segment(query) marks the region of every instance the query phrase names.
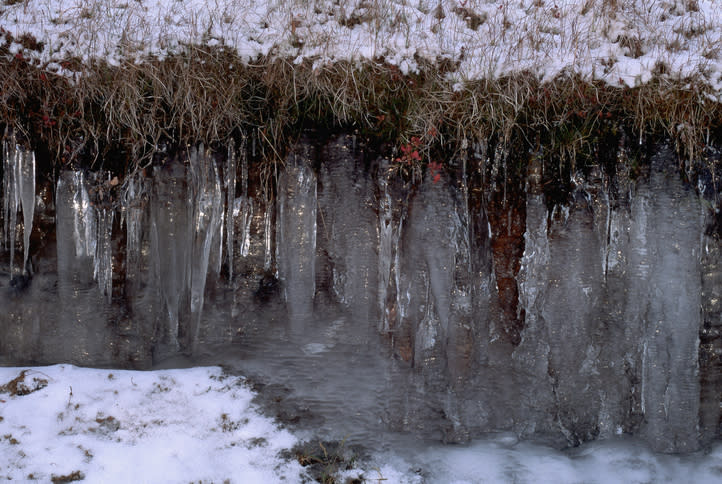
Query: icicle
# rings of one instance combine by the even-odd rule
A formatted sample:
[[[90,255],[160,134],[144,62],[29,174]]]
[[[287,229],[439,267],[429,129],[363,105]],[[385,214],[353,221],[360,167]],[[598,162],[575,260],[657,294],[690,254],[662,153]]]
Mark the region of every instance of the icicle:
[[[676,156],[670,147],[660,146],[650,160],[651,168],[648,180],[638,186],[632,205],[632,218],[639,227],[631,235],[630,276],[625,287],[629,288],[625,324],[634,327],[636,335],[630,331],[628,341],[641,341],[641,394],[644,419],[640,432],[656,452],[685,452],[696,451],[699,445],[697,427],[699,423],[700,383],[698,375],[699,357],[699,330],[702,325],[700,308],[702,289],[700,258],[696,250],[699,245],[699,233],[704,230],[700,216],[700,200],[694,193],[685,188],[681,180],[672,174]]]
[[[240,149],[241,157],[241,190],[244,197],[248,197],[248,166],[247,157],[245,151],[245,137]],[[235,159],[234,161],[234,175],[235,173]],[[235,183],[235,177],[234,179],[234,185]]]
[[[180,304],[184,298],[189,284],[188,267],[192,256],[190,246],[190,236],[192,224],[188,207],[193,199],[193,194],[189,193],[183,166],[177,163],[169,163],[164,167],[154,167],[153,196],[151,200],[151,215],[152,227],[151,236],[152,254],[151,259],[155,261],[159,287],[168,315],[169,324],[167,334],[172,344],[178,347],[178,335]]]
[[[240,224],[241,228],[240,241],[240,254],[244,257],[248,256],[250,248],[250,230],[253,217],[254,205],[252,198],[248,194],[248,164],[245,149],[245,139],[241,149],[241,196],[235,202],[236,213],[241,217]]]
[[[3,145],[2,161],[3,165],[3,214],[3,235],[2,239],[3,247],[7,247],[9,239],[9,215],[11,195],[10,188],[10,178],[11,174],[10,167],[10,155],[9,144],[4,140]]]
[[[105,297],[107,302],[110,303],[112,299],[112,228],[114,216],[114,210],[106,208],[102,208],[97,210],[96,216],[98,225],[97,230],[98,239],[95,245],[96,251],[94,255],[94,276],[97,282],[101,292]]]
[[[224,252],[223,251],[225,230],[224,217],[224,211],[222,206],[220,209],[220,217],[218,229],[213,235],[212,248],[210,256],[210,261],[209,271],[212,271],[214,275],[218,278],[221,272]],[[221,190],[221,204],[225,203],[223,199],[223,193]],[[220,174],[218,174],[219,178],[219,185],[220,183]]]
[[[72,240],[71,251],[74,247],[74,258],[79,259],[83,258],[92,259],[93,277],[98,284],[99,289],[109,303],[112,298],[112,228],[114,216],[114,210],[106,206],[95,205],[91,204],[87,181],[83,172],[63,172],[58,181],[57,192],[62,193],[63,197],[57,196],[66,204],[69,211],[63,221],[68,220],[68,225],[72,225]],[[73,258],[59,248],[59,258]]]
[[[73,173],[73,189],[74,197],[73,201],[74,217],[74,239],[76,251],[76,256],[94,257],[96,253],[97,233],[97,225],[95,217],[95,213],[91,205],[86,182],[83,172],[79,171]]]
[[[23,273],[26,271],[29,254],[30,234],[31,236],[34,215],[35,203],[35,179],[36,173],[34,152],[18,152],[19,169],[17,175],[19,196],[22,204],[23,216],[24,253],[23,262]]]
[[[270,200],[266,200],[266,209],[264,215],[264,271],[268,271],[271,269],[272,257],[272,229],[273,231],[272,220],[273,211]]]
[[[610,246],[611,237],[612,217],[611,202],[609,196],[609,192],[605,190],[604,195],[604,200],[606,208],[606,219],[604,236],[603,241],[603,269],[604,281],[606,282],[610,265],[610,256],[611,244]]]
[[[4,141],[3,148],[4,177],[3,182],[4,204],[4,232],[5,244],[10,250],[10,274],[13,278],[15,259],[15,244],[17,236],[17,212],[22,206],[23,216],[23,260],[21,268],[22,273],[26,272],[29,253],[30,236],[32,231],[35,203],[35,157],[33,151],[26,151],[17,144],[15,139],[12,135],[9,140]]]
[[[380,191],[378,212],[379,222],[378,228],[379,248],[378,268],[379,274],[378,284],[379,306],[380,313],[379,330],[382,332],[389,332],[391,328],[390,318],[387,309],[387,295],[389,291],[389,285],[392,272],[392,261],[395,253],[393,249],[394,241],[393,225],[392,202],[391,196],[388,192],[388,181],[386,175],[388,162],[384,159],[379,169],[378,183]]]
[[[145,179],[142,175],[137,175],[129,179],[124,189],[123,196],[123,208],[125,216],[126,234],[126,278],[133,279],[138,275],[140,260],[142,223],[145,204],[148,188]]]
[[[229,280],[233,279],[233,266],[234,252],[233,248],[234,232],[234,210],[237,166],[235,152],[235,144],[231,140],[228,149],[226,168],[224,173],[225,177],[226,201],[226,218],[225,222],[226,236],[226,248]],[[244,147],[242,143],[241,148],[241,156],[245,159]]]
[[[191,342],[192,350],[196,351],[199,341],[199,334],[210,255],[214,237],[221,237],[219,232],[223,215],[223,200],[220,180],[215,162],[204,150],[203,145],[190,151],[190,164],[194,199],[196,203],[193,212],[193,228],[194,226],[190,276],[191,300],[191,313],[193,324],[191,331]]]
[[[303,320],[312,314],[315,291],[315,267],[317,200],[317,187],[315,174],[310,168],[307,155],[291,154],[279,181],[277,249],[277,262],[280,279],[284,282],[284,292],[288,308],[295,322]]]
[[[9,243],[10,255],[10,277],[13,278],[14,254],[16,235],[18,201],[16,176],[17,164],[17,150],[13,138],[10,142],[4,142],[4,161],[5,165],[4,176],[4,213],[6,246]]]
[[[17,213],[19,205],[19,199],[17,191],[17,174],[18,166],[17,159],[18,155],[17,150],[15,150],[11,159],[10,176],[10,183],[12,186],[10,192],[12,207],[11,205],[10,220],[10,274],[12,279],[13,273],[14,258],[17,224]]]
[[[254,206],[253,205],[253,200],[247,197],[243,197],[242,200],[240,213],[241,219],[241,229],[242,231],[240,239],[240,254],[244,257],[248,256],[250,248],[250,234],[251,224],[253,217]]]

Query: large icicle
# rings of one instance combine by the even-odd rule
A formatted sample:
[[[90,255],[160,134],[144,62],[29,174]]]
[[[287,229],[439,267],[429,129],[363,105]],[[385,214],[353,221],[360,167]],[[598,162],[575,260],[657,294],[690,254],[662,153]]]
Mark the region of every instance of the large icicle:
[[[388,185],[388,160],[382,159],[380,165],[378,175],[379,198],[378,203],[378,277],[379,331],[383,333],[389,333],[395,325],[396,312],[395,307],[396,294],[395,285],[391,287],[393,281],[393,260],[398,248],[398,230],[394,232],[392,200]]]
[[[74,240],[77,257],[94,257],[96,253],[97,235],[97,225],[95,216],[95,212],[92,207],[88,191],[86,177],[82,171],[77,171],[72,173],[73,212],[74,216],[73,220],[74,236]]]
[[[231,141],[228,147],[226,166],[224,172],[224,184],[226,192],[226,212],[225,221],[226,257],[228,269],[228,277],[231,281],[233,277],[233,269],[234,251],[233,247],[234,233],[234,211],[236,183],[236,173],[237,167],[235,149],[235,144]],[[242,145],[241,150],[241,156],[245,157],[244,148]]]
[[[96,209],[97,230],[97,239],[94,257],[94,276],[103,295],[105,296],[106,302],[110,303],[112,299],[112,230],[114,215],[114,210],[109,208],[104,207]]]
[[[399,295],[398,303],[400,315],[400,325],[395,337],[396,350],[403,359],[412,361],[418,368],[426,368],[445,363],[448,346],[449,327],[454,280],[457,234],[460,228],[447,178],[435,183],[428,175],[409,205],[408,223],[402,238],[403,251],[398,270],[400,274],[398,289]]]
[[[309,145],[301,143],[299,147],[304,153],[291,153],[287,160],[286,167],[279,180],[277,251],[277,260],[279,276],[284,285],[284,293],[289,312],[295,324],[309,317],[312,313],[315,290],[315,267],[317,200],[317,187],[316,178],[310,166],[311,154]]]
[[[318,200],[321,225],[318,232],[319,255],[324,252],[327,258],[323,276],[319,273],[319,283],[322,277],[328,281],[337,301],[349,309],[354,318],[366,326],[366,322],[375,321],[377,317],[377,303],[378,239],[377,218],[369,208],[375,204],[375,187],[363,166],[362,152],[353,150],[354,140],[352,136],[340,136],[333,139],[322,149],[322,161],[319,171],[319,187]]]
[[[16,216],[18,208],[18,199],[16,191],[16,156],[15,143],[6,141],[3,144],[3,151],[4,173],[3,181],[4,207],[4,239],[5,244],[10,250],[10,273],[11,279],[13,274],[13,268],[17,221]]]
[[[554,424],[554,399],[551,391],[552,385],[549,373],[550,346],[548,336],[549,332],[543,311],[545,305],[550,261],[550,251],[548,235],[548,213],[542,187],[542,168],[541,161],[535,156],[529,161],[526,201],[526,231],[524,235],[525,245],[518,276],[519,294],[519,303],[526,315],[520,343],[512,353],[512,363],[519,373],[518,385],[524,389],[519,398],[519,411],[523,413],[513,417],[518,423],[517,431],[522,432],[526,430],[527,422],[536,422],[539,427],[553,428]]]
[[[29,254],[30,237],[33,223],[35,204],[35,157],[34,152],[25,150],[17,144],[14,135],[3,143],[4,173],[4,231],[6,242],[10,249],[10,275],[13,276],[14,268],[14,255],[17,221],[17,212],[21,207],[23,214],[23,257],[21,272],[26,273]]]
[[[162,167],[154,167],[153,196],[151,200],[151,229],[152,258],[155,262],[161,296],[167,311],[169,325],[165,334],[170,344],[179,347],[178,335],[181,300],[183,302],[189,286],[188,266],[191,255],[190,242],[189,198],[184,167],[179,163],[171,162]]]
[[[3,200],[3,232],[0,241],[3,247],[6,247],[9,239],[9,225],[10,195],[9,182],[11,174],[9,167],[10,163],[9,161],[10,157],[9,148],[7,141],[4,141],[2,145],[2,159],[1,161],[3,165],[3,184],[2,188]]]
[[[253,200],[248,193],[248,166],[247,157],[245,151],[245,143],[241,148],[241,197],[235,202],[239,204],[238,210],[240,217],[241,234],[240,237],[240,254],[244,257],[248,256],[250,248],[250,235],[251,223],[253,218],[254,208]]]
[[[698,449],[697,427],[699,423],[699,401],[700,391],[698,369],[699,333],[701,326],[701,295],[700,236],[702,225],[699,198],[691,191],[686,189],[674,171],[678,164],[671,149],[663,145],[651,159],[651,171],[648,187],[641,186],[638,196],[646,214],[647,234],[646,245],[650,264],[647,281],[640,281],[646,288],[646,297],[629,303],[630,310],[635,304],[642,320],[642,389],[644,420],[642,432],[655,450],[666,452],[690,452]]]
[[[271,269],[273,252],[272,243],[272,237],[274,228],[272,224],[272,220],[274,211],[272,202],[270,200],[266,200],[265,205],[266,205],[264,215],[264,271],[270,271]],[[276,270],[276,275],[278,275]]]
[[[453,274],[450,298],[450,308],[447,335],[448,346],[446,355],[448,368],[453,381],[463,381],[463,377],[470,375],[471,364],[473,357],[473,351],[469,343],[474,337],[472,329],[473,321],[473,299],[474,287],[477,283],[473,269],[474,252],[479,249],[472,246],[473,226],[469,205],[469,194],[468,177],[466,171],[466,158],[460,160],[461,168],[461,176],[457,186],[454,208],[450,215],[450,224],[456,228],[450,238],[454,248],[454,257]],[[460,441],[468,438],[467,431],[460,426],[460,422],[454,421],[454,435],[449,434],[444,438],[448,441]],[[487,353],[484,347],[483,354]]]
[[[141,247],[143,224],[143,219],[148,196],[149,187],[146,178],[139,174],[136,174],[125,183],[122,202],[126,227],[126,280],[135,280],[138,275],[140,268]]]
[[[221,185],[215,161],[209,156],[202,144],[197,148],[192,148],[189,154],[192,193],[195,204],[193,210],[193,228],[190,288],[191,292],[190,296],[192,324],[191,333],[191,349],[195,352],[199,342],[199,335],[210,256],[214,239],[221,236],[220,232],[223,213],[223,202]]]
[[[27,265],[29,254],[30,237],[32,230],[35,206],[36,171],[34,151],[19,153],[20,169],[18,173],[18,181],[20,197],[22,204],[24,223],[23,227],[24,243],[23,271],[27,270]]]

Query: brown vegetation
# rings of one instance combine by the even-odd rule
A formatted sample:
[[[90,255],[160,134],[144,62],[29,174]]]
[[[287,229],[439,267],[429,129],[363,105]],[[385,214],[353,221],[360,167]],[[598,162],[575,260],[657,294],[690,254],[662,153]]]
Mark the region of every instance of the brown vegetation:
[[[245,63],[229,49],[188,46],[186,54],[113,66],[99,61],[86,66],[71,58],[61,65],[74,75],[59,75],[18,55],[10,57],[6,47],[0,46],[0,120],[35,146],[46,145],[53,164],[103,164],[122,175],[144,167],[161,145],[178,146],[201,142],[212,145],[253,132],[260,142],[260,160],[275,162],[283,160],[283,149],[304,127],[352,128],[367,138],[396,147],[421,139],[424,163],[442,161],[474,140],[495,136],[507,143],[515,130],[543,140],[543,149],[574,164],[578,154],[591,146],[610,131],[625,130],[642,139],[647,133],[663,134],[676,142],[690,169],[711,133],[720,128],[720,106],[696,79],[670,80],[663,75],[638,88],[619,88],[565,74],[546,84],[528,73],[499,79],[479,81],[454,86],[447,80],[444,63],[423,65],[418,74],[405,75],[382,59],[360,65],[341,61],[314,68],[309,60],[296,65],[286,60],[259,59],[254,63]]]

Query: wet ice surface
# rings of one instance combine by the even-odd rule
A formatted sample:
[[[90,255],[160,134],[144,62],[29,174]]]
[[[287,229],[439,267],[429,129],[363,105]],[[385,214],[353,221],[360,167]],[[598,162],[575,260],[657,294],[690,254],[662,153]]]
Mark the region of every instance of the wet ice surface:
[[[45,481],[66,476],[83,476],[86,482],[143,482],[172,483],[198,480],[241,483],[308,482],[301,465],[281,453],[309,434],[319,438],[315,431],[281,429],[273,420],[259,414],[248,383],[213,366],[145,372],[78,368],[67,364],[48,367],[0,368],[0,479]],[[449,446],[382,431],[374,436],[365,433],[367,451],[353,469],[341,472],[339,476],[364,477],[368,482],[407,483],[525,483],[718,482],[722,477],[722,447],[717,445],[706,451],[684,456],[653,454],[638,440],[617,439],[587,444],[565,452],[518,440],[512,433],[492,434],[462,446]],[[346,427],[331,429],[321,426],[317,430],[330,436],[360,429],[353,412],[364,406],[353,402],[362,392],[351,390],[340,374],[334,381],[326,381],[322,391],[348,392],[347,407],[336,409],[338,422],[347,417]],[[317,355],[329,350],[326,342],[314,349],[307,345],[304,350]],[[319,369],[308,361],[310,369]]]
[[[569,452],[556,451],[547,447],[526,443],[518,443],[514,437],[506,434],[499,434],[463,447],[442,447],[432,445],[410,458],[392,461],[395,470],[410,462],[422,469],[418,478],[399,478],[399,482],[429,482],[458,483],[588,483],[592,484],[682,482],[718,482],[722,477],[722,469],[718,463],[722,450],[719,446],[708,452],[684,457],[654,454],[637,441],[622,439],[588,444]]]

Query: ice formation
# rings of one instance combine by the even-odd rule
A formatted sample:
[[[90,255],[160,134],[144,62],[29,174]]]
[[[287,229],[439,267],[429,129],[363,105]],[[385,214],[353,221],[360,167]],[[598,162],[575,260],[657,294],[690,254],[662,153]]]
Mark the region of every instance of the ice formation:
[[[28,269],[28,262],[31,236],[35,208],[36,180],[35,155],[33,151],[22,148],[16,141],[15,136],[11,136],[3,142],[3,152],[2,157],[4,165],[3,190],[4,245],[10,249],[10,274],[13,278],[15,260],[14,253],[16,244],[17,214],[22,208],[23,220],[23,258],[19,269],[23,275]]]

